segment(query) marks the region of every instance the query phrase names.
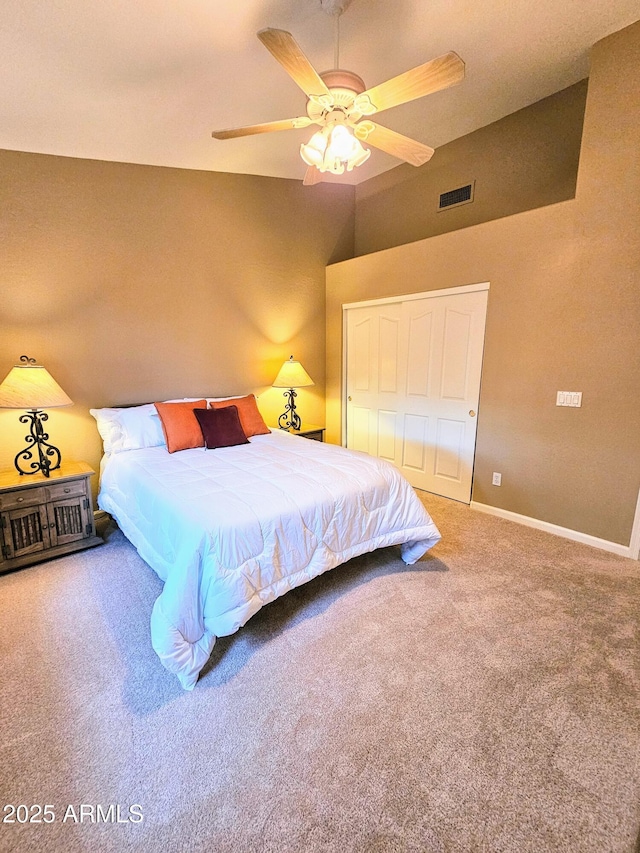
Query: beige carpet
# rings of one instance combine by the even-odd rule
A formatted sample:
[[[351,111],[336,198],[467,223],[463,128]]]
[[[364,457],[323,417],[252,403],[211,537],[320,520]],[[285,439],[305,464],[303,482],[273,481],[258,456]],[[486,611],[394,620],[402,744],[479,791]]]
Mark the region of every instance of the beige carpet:
[[[465,506],[424,494],[425,503],[443,532],[443,542],[415,566],[406,568],[393,548],[358,558],[267,606],[235,636],[220,640],[195,691],[188,695],[161,667],[149,644],[148,618],[161,584],[118,530],[110,527],[106,546],[0,577],[0,797],[2,804],[51,805],[55,820],[47,824],[0,823],[0,851],[205,851],[209,853],[399,851],[431,853],[634,853],[640,820],[640,564],[475,512]],[[143,822],[126,823],[132,805],[140,805]],[[94,823],[97,804],[110,822],[120,813],[120,822]]]

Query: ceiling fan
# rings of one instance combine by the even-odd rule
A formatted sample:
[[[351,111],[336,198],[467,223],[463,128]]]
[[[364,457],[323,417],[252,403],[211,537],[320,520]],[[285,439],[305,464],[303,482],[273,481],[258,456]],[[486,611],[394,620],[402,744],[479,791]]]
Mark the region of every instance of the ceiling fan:
[[[448,52],[368,90],[358,74],[338,68],[339,32],[337,28],[335,69],[318,74],[289,31],[267,28],[257,32],[258,38],[307,96],[306,116],[213,132],[212,137],[222,140],[269,132],[306,127],[314,123],[321,127],[307,143],[301,145],[301,157],[308,165],[303,184],[311,185],[323,180],[323,173],[342,174],[365,162],[371,153],[360,144],[365,142],[415,166],[420,166],[431,158],[435,149],[372,121],[368,117],[387,109],[422,97],[458,83],[464,78],[464,63],[456,53]],[[344,8],[347,4],[343,1],[334,4]]]

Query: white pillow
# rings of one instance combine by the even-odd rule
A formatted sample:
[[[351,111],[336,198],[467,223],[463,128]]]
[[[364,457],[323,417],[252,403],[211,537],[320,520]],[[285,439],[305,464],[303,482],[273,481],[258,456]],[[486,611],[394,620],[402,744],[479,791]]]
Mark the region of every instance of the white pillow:
[[[206,397],[207,403],[209,408],[211,408],[211,403],[216,402],[225,401],[233,399],[241,399],[248,396],[249,391],[247,394],[227,396],[225,397]],[[259,396],[255,395],[257,400]]]
[[[161,422],[154,404],[145,405],[127,408],[114,408],[90,409],[90,414],[96,419],[98,430],[103,440],[104,450],[106,454],[147,447],[162,446],[166,445]]]

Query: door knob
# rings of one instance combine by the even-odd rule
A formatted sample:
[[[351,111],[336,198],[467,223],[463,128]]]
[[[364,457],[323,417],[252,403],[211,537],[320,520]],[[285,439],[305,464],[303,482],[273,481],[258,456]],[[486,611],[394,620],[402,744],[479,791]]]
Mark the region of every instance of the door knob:
[[[348,399],[349,402],[352,401],[352,395],[351,397],[349,394]]]
[[[475,417],[476,416],[476,412],[474,410],[470,410],[469,412],[469,416],[471,417]]]

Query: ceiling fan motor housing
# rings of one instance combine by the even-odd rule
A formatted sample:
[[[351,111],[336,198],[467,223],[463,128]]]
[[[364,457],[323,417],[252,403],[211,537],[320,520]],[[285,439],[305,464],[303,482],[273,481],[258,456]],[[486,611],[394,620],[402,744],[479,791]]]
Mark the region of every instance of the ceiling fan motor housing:
[[[362,114],[355,115],[353,111],[354,101],[357,96],[366,90],[365,82],[355,73],[339,69],[335,69],[319,75],[331,93],[331,97],[325,96],[311,96],[307,103],[307,114],[312,121],[323,125],[330,117],[340,120],[338,113],[346,119],[351,118],[357,120]]]
[[[365,91],[366,87],[364,82],[360,76],[350,71],[339,69],[335,69],[320,73],[319,75],[329,89],[337,88],[350,90],[357,95]]]

